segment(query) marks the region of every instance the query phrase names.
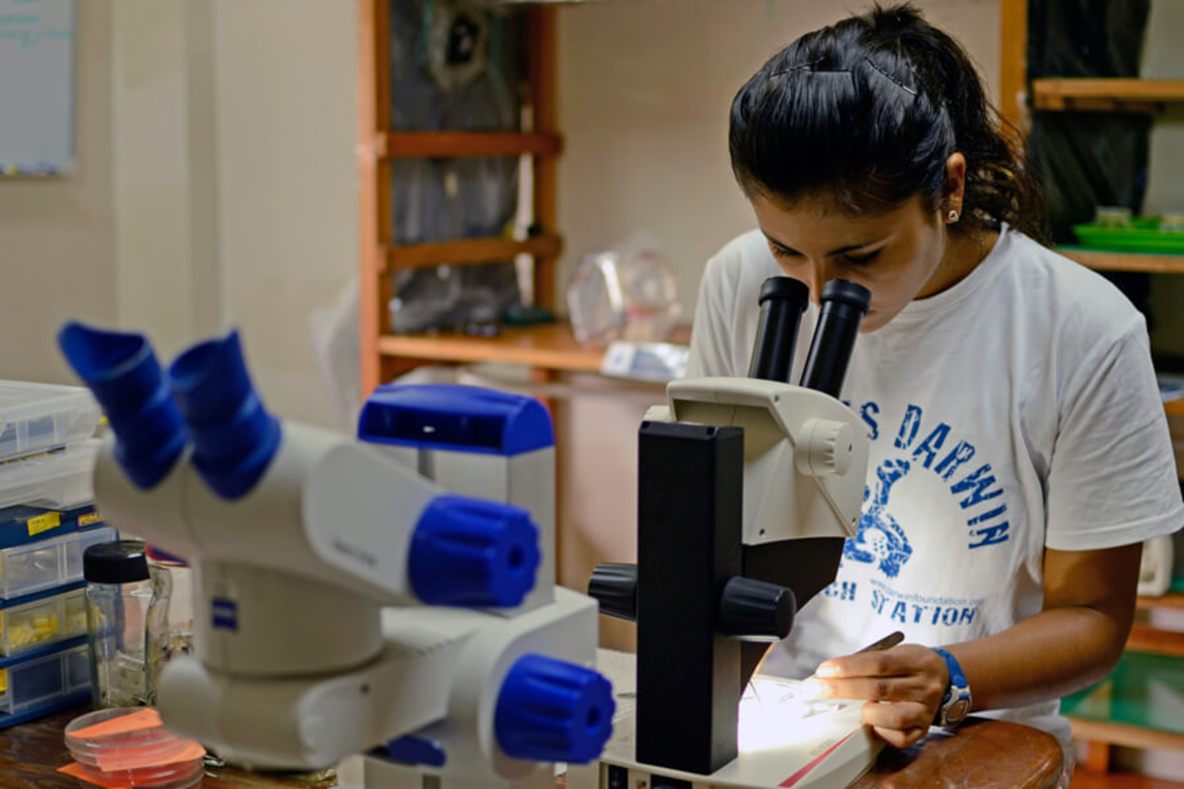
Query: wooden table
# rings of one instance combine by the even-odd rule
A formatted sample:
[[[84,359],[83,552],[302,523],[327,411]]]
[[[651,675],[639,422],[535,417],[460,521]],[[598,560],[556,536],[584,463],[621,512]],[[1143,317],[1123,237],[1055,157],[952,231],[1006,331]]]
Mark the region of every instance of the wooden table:
[[[917,789],[936,786],[973,787],[980,789],[1053,789],[1062,786],[1063,754],[1057,740],[1047,733],[1017,724],[982,719],[970,721],[953,736],[932,736],[919,745],[905,750],[885,749],[873,770],[850,789]],[[4,789],[80,789],[91,786],[55,771],[71,761],[63,741],[63,730],[69,721],[90,708],[81,707],[0,732],[0,786]],[[231,768],[209,769],[201,789],[328,789],[336,784],[335,780],[308,775],[250,774]]]
[[[63,739],[64,728],[74,718],[91,710],[88,704],[35,721],[0,731],[0,788],[5,789],[97,789],[90,784],[55,771],[72,761]],[[325,779],[312,774],[249,774],[234,768],[210,768],[200,785],[201,789],[327,789],[336,785],[335,778]]]

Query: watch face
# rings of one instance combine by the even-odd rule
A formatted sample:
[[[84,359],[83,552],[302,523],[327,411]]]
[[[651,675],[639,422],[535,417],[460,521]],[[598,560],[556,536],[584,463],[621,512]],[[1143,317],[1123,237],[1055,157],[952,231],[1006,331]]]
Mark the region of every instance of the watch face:
[[[950,705],[946,714],[946,720],[948,725],[955,725],[961,723],[968,714],[970,706],[970,701],[965,698],[960,698]]]

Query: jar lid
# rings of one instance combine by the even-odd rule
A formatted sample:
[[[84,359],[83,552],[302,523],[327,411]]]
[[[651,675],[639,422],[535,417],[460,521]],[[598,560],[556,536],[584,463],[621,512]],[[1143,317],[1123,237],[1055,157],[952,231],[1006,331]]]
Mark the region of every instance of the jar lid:
[[[150,576],[145,554],[145,545],[142,541],[130,540],[123,540],[114,542],[92,545],[86,549],[83,559],[84,576],[87,581],[96,583],[119,584],[148,580]]]

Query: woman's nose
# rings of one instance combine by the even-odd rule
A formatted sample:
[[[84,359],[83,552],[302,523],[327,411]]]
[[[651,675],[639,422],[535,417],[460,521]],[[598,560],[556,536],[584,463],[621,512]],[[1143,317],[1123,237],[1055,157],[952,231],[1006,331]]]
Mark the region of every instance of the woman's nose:
[[[821,291],[826,282],[836,277],[832,266],[828,266],[825,260],[821,261],[812,261],[810,267],[810,281],[807,283],[810,288],[810,298],[816,304],[818,304]]]

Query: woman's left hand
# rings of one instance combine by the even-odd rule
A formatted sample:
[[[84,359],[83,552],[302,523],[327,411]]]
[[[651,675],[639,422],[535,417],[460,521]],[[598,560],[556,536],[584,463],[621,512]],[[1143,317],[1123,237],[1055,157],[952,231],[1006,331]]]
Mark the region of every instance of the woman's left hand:
[[[895,747],[904,748],[917,742],[925,736],[937,713],[949,681],[948,671],[945,661],[929,647],[913,644],[904,644],[884,651],[866,652],[828,660],[821,664],[815,674],[822,688],[822,697],[869,700],[862,708],[862,720],[873,728],[876,735]]]

